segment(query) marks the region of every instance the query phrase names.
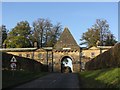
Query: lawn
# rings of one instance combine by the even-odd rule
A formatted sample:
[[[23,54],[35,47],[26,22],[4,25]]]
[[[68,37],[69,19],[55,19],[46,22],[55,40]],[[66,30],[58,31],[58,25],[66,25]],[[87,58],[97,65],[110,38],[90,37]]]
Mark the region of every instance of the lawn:
[[[21,84],[29,81],[43,76],[49,73],[45,72],[36,72],[22,71],[14,71],[14,74],[13,71],[7,70],[3,70],[2,73],[2,88],[8,88],[13,87],[17,85],[20,85]]]
[[[88,71],[80,72],[79,74],[82,87],[83,88],[120,88],[120,68],[111,68],[107,69],[103,69],[99,70]]]

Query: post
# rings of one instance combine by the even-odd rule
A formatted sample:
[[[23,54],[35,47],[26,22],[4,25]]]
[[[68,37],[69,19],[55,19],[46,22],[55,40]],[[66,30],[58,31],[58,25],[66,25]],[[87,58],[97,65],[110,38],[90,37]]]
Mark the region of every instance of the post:
[[[32,59],[34,59],[34,50],[32,54]]]
[[[14,78],[14,68],[12,71],[12,75]]]

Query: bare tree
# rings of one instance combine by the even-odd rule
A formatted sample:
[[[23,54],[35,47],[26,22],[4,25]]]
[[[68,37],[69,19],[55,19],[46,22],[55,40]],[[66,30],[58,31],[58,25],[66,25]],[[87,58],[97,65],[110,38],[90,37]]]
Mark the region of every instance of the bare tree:
[[[51,30],[49,37],[48,47],[49,46],[54,46],[61,34],[62,29],[62,25],[59,23],[57,23]]]
[[[102,19],[98,19],[97,18],[96,23],[94,26],[95,29],[99,29],[100,31],[100,45],[103,46],[104,45],[107,38],[107,36],[110,32],[109,27],[109,23],[108,25],[107,20]]]
[[[45,19],[42,18],[38,19],[39,20],[33,22],[34,32],[34,36],[35,40],[38,44],[38,45],[41,49],[44,45],[44,47],[47,46],[53,46],[53,45],[56,41],[60,34],[61,29],[61,25],[59,22],[58,24],[54,26],[49,19]]]
[[[48,39],[50,35],[50,33],[52,29],[53,25],[49,19],[46,19],[45,24],[46,28],[45,26],[45,43],[44,41],[45,46],[48,46],[48,41],[49,43]]]
[[[38,20],[33,22],[34,32],[34,36],[35,40],[38,44],[38,47],[42,47],[43,39],[43,34],[45,27],[45,19],[41,18],[39,19]]]

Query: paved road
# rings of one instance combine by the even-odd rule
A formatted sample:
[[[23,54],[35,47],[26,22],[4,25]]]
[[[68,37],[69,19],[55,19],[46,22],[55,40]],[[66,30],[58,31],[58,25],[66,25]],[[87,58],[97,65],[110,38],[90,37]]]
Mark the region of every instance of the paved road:
[[[39,78],[35,80],[19,86],[15,88],[79,88],[79,80],[77,74],[73,73],[52,73],[48,75],[41,78]]]

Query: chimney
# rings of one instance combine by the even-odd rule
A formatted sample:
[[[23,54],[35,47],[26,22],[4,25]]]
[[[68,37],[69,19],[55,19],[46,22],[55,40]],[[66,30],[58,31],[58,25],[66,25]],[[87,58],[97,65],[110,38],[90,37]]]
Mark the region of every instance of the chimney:
[[[38,48],[38,46],[37,42],[34,42],[34,48]]]

